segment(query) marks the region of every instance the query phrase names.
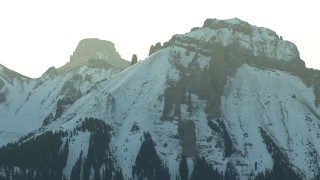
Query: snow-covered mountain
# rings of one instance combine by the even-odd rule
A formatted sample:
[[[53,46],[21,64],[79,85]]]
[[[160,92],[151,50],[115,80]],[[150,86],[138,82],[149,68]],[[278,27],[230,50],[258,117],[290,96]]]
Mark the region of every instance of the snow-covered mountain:
[[[122,67],[114,67],[111,62],[115,61],[124,62],[113,47],[108,50],[103,50],[109,52],[114,55],[107,59],[86,59],[88,55],[77,49],[74,53],[77,54],[77,58],[72,58],[72,63],[70,62],[58,69],[51,67],[38,79],[30,79],[12,71],[3,66],[0,66],[0,94],[1,98],[0,105],[0,137],[0,145],[17,140],[24,135],[45,126],[58,119],[62,112],[67,109],[76,101],[84,95],[88,93],[94,84],[100,81],[111,78],[127,67],[128,62]],[[89,41],[92,45],[96,41],[101,44],[113,44],[107,41],[102,41],[97,39],[81,40],[79,44]],[[87,51],[94,52],[98,51],[102,47],[98,46],[90,46],[91,50],[87,49]],[[70,63],[74,66],[69,65]]]
[[[254,26],[236,18],[225,20],[207,19],[202,27],[192,29],[189,33],[173,36],[172,39],[162,45],[153,46],[151,54],[148,58],[124,70],[124,66],[115,66],[121,58],[118,58],[112,63],[107,60],[115,55],[101,53],[100,60],[81,61],[77,66],[69,65],[63,66],[74,69],[66,70],[51,68],[39,79],[31,79],[12,72],[1,66],[0,72],[0,145],[15,141],[30,132],[34,132],[20,140],[19,144],[26,143],[50,131],[60,131],[68,133],[62,136],[61,149],[67,144],[68,152],[62,170],[62,176],[71,180],[77,173],[85,178],[87,164],[93,148],[95,131],[87,127],[88,118],[101,120],[111,127],[106,157],[109,163],[101,163],[97,166],[89,165],[90,179],[106,176],[104,170],[114,168],[112,177],[116,179],[120,171],[125,179],[140,179],[144,177],[138,162],[143,148],[150,136],[156,145],[155,149],[160,159],[167,168],[172,179],[183,177],[180,169],[183,153],[187,158],[189,179],[199,179],[201,161],[193,161],[202,157],[218,172],[224,172],[224,179],[247,179],[257,177],[273,177],[285,179],[299,178],[304,179],[319,178],[320,168],[320,110],[318,106],[320,95],[319,81],[320,75],[319,71],[306,68],[295,45],[279,36],[270,29]],[[73,63],[81,54],[76,51],[68,64]],[[103,62],[109,65],[105,68],[100,68]],[[3,176],[5,176],[6,168],[2,168]],[[85,46],[80,42],[77,49]]]

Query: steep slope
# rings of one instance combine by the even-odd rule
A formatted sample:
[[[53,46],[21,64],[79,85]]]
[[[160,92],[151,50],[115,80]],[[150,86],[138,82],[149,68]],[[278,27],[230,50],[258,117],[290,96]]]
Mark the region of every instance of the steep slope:
[[[217,119],[211,119],[205,112],[207,101],[203,100],[196,94],[191,94],[192,108],[192,113],[188,112],[188,104],[181,103],[180,115],[174,116],[176,111],[174,107],[170,110],[173,119],[163,120],[165,102],[165,90],[169,83],[177,83],[181,77],[177,65],[187,64],[191,62],[193,53],[188,57],[182,55],[181,59],[176,62],[172,59],[177,52],[184,54],[187,50],[179,48],[166,48],[143,62],[123,72],[108,82],[103,82],[94,88],[98,90],[93,94],[88,94],[74,104],[56,124],[52,124],[51,128],[56,129],[64,122],[63,127],[69,129],[78,121],[85,116],[96,117],[114,125],[116,133],[112,141],[112,146],[116,160],[126,177],[130,177],[131,169],[139,149],[139,142],[144,131],[149,131],[157,144],[156,148],[160,155],[169,167],[170,173],[174,176],[177,172],[179,157],[185,147],[181,143],[181,138],[179,132],[179,126],[184,122],[193,121],[196,140],[196,151],[195,156],[204,156],[220,170],[224,170],[229,162],[233,164],[241,177],[247,177],[273,167],[274,161],[280,161],[284,159],[273,159],[273,152],[268,149],[269,144],[262,143],[267,141],[261,132],[265,132],[274,142],[281,151],[280,158],[284,158],[301,176],[311,178],[318,170],[317,153],[318,146],[319,122],[317,113],[319,109],[315,107],[313,89],[305,86],[300,78],[280,71],[268,70],[263,70],[246,65],[241,66],[233,77],[229,79],[224,91],[221,103],[221,117]],[[208,57],[198,57],[198,61],[202,63],[202,69],[209,61]],[[140,128],[138,132],[132,131],[134,123]],[[217,129],[209,127],[210,121]],[[232,149],[229,153],[228,148]]]
[[[163,158],[170,160],[167,164],[172,173],[177,172],[178,162],[174,160],[181,152],[179,141],[175,136],[177,135],[177,122],[169,122],[160,120],[162,115],[163,103],[163,94],[167,79],[178,80],[179,78],[178,72],[170,62],[162,57],[169,57],[170,49],[155,55],[151,58],[140,63],[120,73],[115,77],[109,81],[101,82],[94,87],[95,91],[86,95],[80,99],[57,121],[51,124],[50,128],[55,129],[61,126],[67,129],[72,129],[77,122],[84,117],[92,117],[105,120],[108,124],[112,124],[115,129],[115,134],[112,140],[111,144],[118,166],[122,168],[125,177],[129,177],[135,159],[139,149],[143,132],[149,131],[157,144],[156,148]],[[140,130],[136,132],[131,130],[134,124],[138,126]],[[167,148],[163,147],[167,143]]]
[[[8,111],[9,109],[13,109],[18,106],[21,102],[21,100],[23,97],[22,93],[31,89],[30,84],[32,84],[35,82],[33,80],[23,76],[15,72],[10,70],[4,66],[0,65],[0,120],[1,125],[0,130],[0,144],[2,145],[14,139],[21,137],[24,134],[17,133],[14,131],[8,131],[6,125],[2,123],[7,120],[9,121],[10,120],[5,118],[9,114]]]
[[[196,148],[196,153],[189,153],[189,158],[203,156],[218,169],[224,171],[229,163],[236,170],[237,176],[245,178],[272,168],[274,164],[283,161],[285,166],[289,167],[302,177],[309,178],[314,176],[319,170],[318,156],[319,110],[315,105],[315,97],[313,88],[305,85],[303,79],[295,69],[304,68],[304,63],[300,59],[296,47],[291,43],[276,37],[276,44],[282,44],[280,49],[287,48],[285,52],[268,45],[269,39],[265,38],[262,44],[267,44],[262,51],[247,50],[245,46],[241,46],[236,49],[237,43],[227,44],[228,39],[215,42],[203,41],[196,36],[187,44],[183,44],[186,38],[174,39],[162,49],[144,61],[121,73],[111,80],[99,83],[95,87],[96,91],[83,97],[61,117],[61,121],[51,127],[54,129],[60,126],[62,122],[67,122],[61,126],[67,128],[85,116],[96,117],[114,125],[116,134],[112,140],[114,155],[118,164],[122,169],[125,177],[130,177],[131,169],[139,149],[139,141],[144,131],[149,131],[157,144],[156,148],[162,158],[168,165],[173,178],[178,171],[179,156],[187,148]],[[194,131],[196,136],[196,143],[184,143],[183,131],[190,132]],[[194,130],[183,128],[188,121],[194,123]],[[190,92],[191,98],[191,113],[189,109],[190,104],[184,99]],[[131,131],[134,124],[138,125],[140,130],[136,132]],[[289,68],[286,73],[273,68],[280,69],[284,66]],[[258,29],[262,32],[270,30],[266,29],[250,26],[254,30]],[[207,27],[196,30],[201,34]],[[224,72],[218,73],[216,68],[221,69],[225,68]],[[235,32],[237,37],[241,36],[242,32]],[[223,63],[219,65],[219,58],[223,58]],[[258,39],[261,35],[257,35],[251,39]],[[208,51],[203,51],[202,45],[206,47]],[[240,37],[234,42],[242,41]],[[302,127],[304,131],[296,131]],[[269,51],[278,53],[264,53]],[[285,55],[289,52],[290,56]]]
[[[43,132],[60,130],[69,133],[69,151],[65,166],[63,166],[63,175],[69,180],[72,175],[72,169],[81,167],[81,160],[89,158],[92,133],[86,130],[75,130],[85,122],[88,117],[101,120],[110,125],[112,129],[107,157],[112,159],[112,167],[121,170],[125,179],[137,178],[134,172],[142,145],[146,141],[148,132],[155,143],[155,149],[161,160],[168,168],[172,180],[179,176],[179,165],[182,153],[186,156],[189,170],[189,177],[200,177],[194,172],[199,172],[200,165],[191,161],[203,157],[218,172],[223,171],[226,178],[251,179],[265,172],[267,177],[287,179],[301,178],[308,179],[319,177],[320,132],[319,115],[320,111],[317,101],[319,96],[318,71],[306,69],[297,49],[293,43],[284,40],[269,29],[254,26],[238,19],[223,20],[207,19],[202,28],[195,28],[190,32],[183,35],[176,35],[162,46],[158,45],[147,59],[119,73],[114,78],[97,81],[93,84],[83,82],[86,66],[50,79],[53,70],[48,72],[43,78],[45,82],[50,82],[50,86],[40,85],[44,89],[54,89],[53,85],[58,84],[57,91],[44,100],[45,105],[40,105],[33,112],[45,112],[32,118],[36,123],[33,129],[46,122],[41,129],[36,130],[29,138],[40,136]],[[23,106],[20,117],[27,116],[32,104],[41,104],[41,100],[35,95],[29,105]],[[91,170],[91,178],[103,175],[106,164]],[[98,75],[88,68],[92,76]],[[75,74],[81,74],[82,78],[77,77],[73,78]],[[66,88],[70,83],[76,88]],[[65,99],[56,104],[59,99]],[[35,90],[34,94],[41,94]],[[76,95],[81,91],[81,96]]]

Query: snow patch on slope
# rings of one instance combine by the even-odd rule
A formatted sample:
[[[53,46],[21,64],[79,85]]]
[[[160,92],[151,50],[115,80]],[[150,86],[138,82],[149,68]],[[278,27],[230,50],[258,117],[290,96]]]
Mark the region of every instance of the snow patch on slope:
[[[308,151],[304,145],[308,143],[312,144],[319,154],[320,144],[318,143],[320,139],[319,135],[319,109],[314,106],[315,99],[312,88],[307,88],[300,78],[290,75],[287,73],[275,70],[262,70],[246,65],[244,65],[238,69],[237,74],[229,79],[228,83],[225,89],[225,93],[222,99],[222,107],[223,117],[226,122],[229,131],[232,135],[238,154],[242,156],[244,161],[252,167],[257,162],[258,171],[264,171],[266,168],[271,169],[273,164],[271,157],[267,150],[260,133],[259,128],[266,130],[276,142],[279,147],[288,155],[290,162],[304,172],[310,178],[313,174],[310,162],[314,157],[310,156]]]
[[[82,158],[88,155],[88,151],[90,139],[90,132],[85,132],[77,131],[78,134],[72,137],[69,142],[69,152],[70,152],[67,159],[67,163],[64,169],[64,174],[66,178],[70,178],[71,174],[71,171],[76,162],[80,157],[81,151],[82,153]]]

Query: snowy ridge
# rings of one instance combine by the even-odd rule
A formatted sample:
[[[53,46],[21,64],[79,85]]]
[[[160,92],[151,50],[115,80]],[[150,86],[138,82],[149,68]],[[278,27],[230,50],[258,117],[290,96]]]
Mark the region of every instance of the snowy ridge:
[[[7,92],[6,101],[0,104],[0,114],[1,118],[0,121],[1,125],[0,129],[1,135],[1,139],[0,144],[3,145],[9,142],[15,141],[22,136],[30,132],[41,128],[45,119],[51,116],[53,121],[56,112],[58,100],[68,97],[68,90],[75,88],[79,96],[86,94],[96,82],[106,79],[110,79],[121,70],[115,68],[105,69],[88,68],[87,66],[82,66],[84,67],[74,69],[69,72],[54,76],[44,74],[41,78],[29,81],[21,81],[15,80],[13,85],[6,83],[5,90]],[[65,85],[70,84],[70,87]]]
[[[176,35],[173,37],[180,38],[189,38],[199,40],[205,43],[212,43],[217,42],[225,46],[230,45],[234,43],[239,43],[240,47],[247,50],[252,53],[256,56],[265,56],[272,59],[280,61],[300,61],[299,53],[297,47],[291,42],[283,40],[282,37],[280,37],[273,31],[269,29],[252,25],[246,22],[236,18],[232,19],[223,20],[211,19],[207,19],[204,24],[202,28],[196,28],[190,32],[182,35]]]
[[[163,158],[170,160],[176,159],[180,151],[177,147],[179,140],[171,138],[177,134],[177,125],[167,122],[161,122],[160,119],[162,112],[163,104],[157,100],[162,93],[166,84],[167,77],[172,78],[177,78],[177,72],[168,61],[163,61],[162,56],[168,56],[169,50],[165,50],[164,52],[154,55],[152,59],[146,60],[120,73],[114,78],[108,81],[102,82],[94,88],[98,91],[93,94],[91,93],[78,100],[65,114],[57,123],[68,121],[63,127],[68,129],[72,129],[76,121],[85,116],[93,117],[105,120],[107,123],[112,124],[116,127],[116,134],[111,143],[117,160],[124,173],[127,178],[131,173],[131,169],[140,146],[140,139],[144,132],[149,131],[157,144],[156,146]],[[174,161],[168,164],[172,173],[177,172],[178,162]],[[140,128],[140,132],[131,132],[132,125],[136,122]],[[112,111],[112,104],[110,98],[111,95],[116,101],[115,111]],[[53,123],[52,126],[54,129],[58,127],[58,124]],[[168,146],[166,149],[162,146],[167,142]]]

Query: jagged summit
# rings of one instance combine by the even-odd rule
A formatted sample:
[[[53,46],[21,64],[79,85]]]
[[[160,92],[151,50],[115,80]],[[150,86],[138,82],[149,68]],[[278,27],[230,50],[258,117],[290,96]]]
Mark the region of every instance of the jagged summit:
[[[102,40],[95,38],[87,38],[89,39],[84,39],[79,42],[76,49],[70,57],[70,61],[65,65],[58,69],[61,72],[65,72],[73,68],[81,66],[86,64],[88,61],[93,60],[100,60],[104,61],[113,66],[117,68],[124,69],[128,67],[129,66],[129,62],[121,58],[119,54],[116,50],[115,45],[111,42],[106,40]]]
[[[300,58],[299,52],[295,44],[291,42],[285,40],[274,31],[267,28],[261,27],[256,26],[237,18],[227,19],[226,20],[210,19],[210,18],[205,20],[204,25],[201,27],[194,28],[188,33],[184,34],[174,35],[171,41],[175,44],[181,45],[184,44],[186,45],[186,41],[192,42],[188,46],[193,48],[205,50],[210,51],[211,44],[215,43],[219,43],[224,47],[233,46],[239,49],[244,52],[248,52],[253,55],[257,57],[265,57],[276,61],[297,62],[304,63]]]

